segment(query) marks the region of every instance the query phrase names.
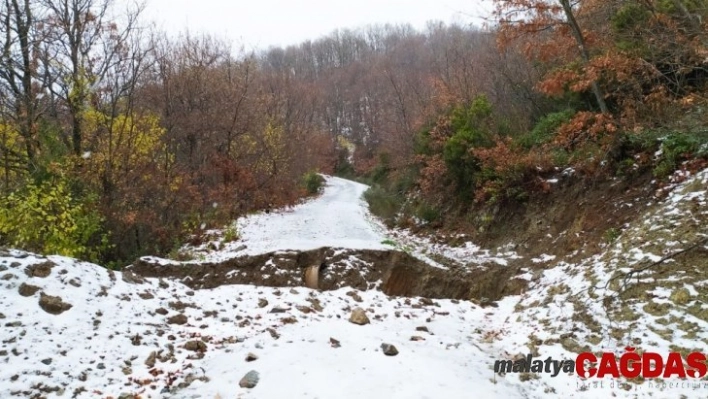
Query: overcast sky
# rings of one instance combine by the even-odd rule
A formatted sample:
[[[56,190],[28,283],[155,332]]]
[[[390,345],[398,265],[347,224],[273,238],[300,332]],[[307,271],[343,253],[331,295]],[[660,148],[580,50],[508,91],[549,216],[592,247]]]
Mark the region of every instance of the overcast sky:
[[[263,49],[273,45],[279,46],[293,44],[323,36],[338,28],[355,28],[378,23],[409,23],[418,28],[424,27],[427,21],[436,20],[466,24],[473,23],[480,25],[478,17],[483,16],[485,7],[481,6],[486,0],[206,0],[148,0],[144,17],[170,33],[179,33],[188,27],[191,32],[207,32],[234,40],[234,44],[243,44],[248,49]]]

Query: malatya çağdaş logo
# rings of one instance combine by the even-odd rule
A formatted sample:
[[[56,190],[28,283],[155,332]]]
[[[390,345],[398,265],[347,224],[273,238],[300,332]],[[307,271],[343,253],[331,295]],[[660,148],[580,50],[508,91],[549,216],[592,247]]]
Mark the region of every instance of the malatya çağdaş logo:
[[[623,377],[630,379],[640,377],[647,379],[656,378],[669,378],[673,377],[701,379],[708,374],[707,356],[703,352],[693,352],[684,356],[677,352],[671,352],[666,356],[653,352],[636,353],[634,347],[626,347],[624,353],[618,356],[613,353],[602,353],[601,357],[589,352],[580,353],[575,359],[555,360],[550,357],[542,360],[536,359],[530,354],[523,358],[512,360],[498,360],[494,362],[494,373],[548,373],[554,378],[562,372],[566,374],[574,373],[583,378],[601,378],[608,376],[615,378]]]

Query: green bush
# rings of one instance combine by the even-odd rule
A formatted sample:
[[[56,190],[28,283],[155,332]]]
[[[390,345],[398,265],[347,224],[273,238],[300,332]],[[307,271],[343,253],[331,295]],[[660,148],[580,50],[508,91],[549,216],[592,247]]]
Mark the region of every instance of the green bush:
[[[529,149],[536,146],[540,146],[549,142],[553,139],[559,127],[570,121],[574,114],[574,111],[570,110],[566,110],[564,111],[551,113],[546,115],[539,120],[531,131],[517,138],[516,142],[524,148]]]
[[[374,215],[378,216],[387,221],[393,221],[403,205],[404,201],[404,197],[398,193],[388,191],[378,185],[373,185],[364,194],[364,198],[367,202],[371,211]]]
[[[0,240],[8,245],[46,254],[56,254],[84,259],[97,262],[103,250],[108,249],[108,236],[102,233],[103,219],[92,206],[93,199],[89,195],[82,203],[76,200],[68,187],[68,182],[62,178],[55,178],[39,184],[29,184],[22,190],[14,192],[0,200]]]
[[[660,178],[668,176],[676,170],[682,161],[688,159],[696,157],[708,157],[708,132],[689,133],[685,132],[675,133],[668,134],[662,141],[660,147],[662,151],[659,162],[654,170],[654,175]]]
[[[425,203],[419,203],[415,208],[415,216],[427,223],[432,223],[441,220],[441,212],[436,208]]]
[[[309,172],[304,175],[303,180],[303,186],[309,195],[313,195],[318,193],[323,186],[325,182],[324,178],[316,172]]]

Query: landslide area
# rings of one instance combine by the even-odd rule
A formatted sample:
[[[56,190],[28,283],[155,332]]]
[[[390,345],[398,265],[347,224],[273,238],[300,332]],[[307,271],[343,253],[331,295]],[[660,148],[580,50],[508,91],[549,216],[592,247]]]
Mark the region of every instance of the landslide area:
[[[253,285],[275,287],[303,286],[305,268],[314,265],[326,264],[320,278],[319,289],[332,290],[347,287],[363,290],[378,289],[391,296],[421,297],[439,299],[477,300],[482,303],[498,300],[507,295],[519,294],[527,284],[527,280],[516,278],[520,271],[515,267],[505,267],[494,264],[485,265],[472,269],[453,268],[447,269],[432,266],[403,251],[347,250],[327,247],[309,251],[281,251],[252,256],[243,256],[216,263],[168,263],[149,258],[140,259],[123,270],[145,277],[176,279],[193,289],[209,289],[224,285]]]

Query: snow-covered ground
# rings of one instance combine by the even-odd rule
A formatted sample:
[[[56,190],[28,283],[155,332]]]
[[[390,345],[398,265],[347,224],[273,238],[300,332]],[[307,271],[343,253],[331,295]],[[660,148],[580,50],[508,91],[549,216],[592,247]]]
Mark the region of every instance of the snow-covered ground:
[[[99,266],[55,256],[45,258],[17,251],[0,251],[0,397],[37,398],[157,398],[489,398],[601,397],[708,398],[708,387],[671,389],[643,388],[628,391],[609,386],[611,379],[604,379],[605,387],[584,386],[577,376],[564,375],[525,379],[521,374],[493,375],[493,361],[528,353],[532,341],[543,358],[550,355],[559,360],[572,357],[568,346],[585,344],[593,333],[601,340],[592,350],[619,349],[625,342],[612,339],[611,323],[602,313],[601,300],[588,295],[589,283],[585,270],[601,285],[609,278],[613,259],[633,251],[620,245],[579,265],[569,265],[558,259],[555,266],[535,277],[524,295],[504,298],[496,307],[481,308],[468,301],[391,298],[376,290],[362,292],[349,289],[321,292],[299,287],[292,289],[234,285],[194,291],[176,281],[137,278],[129,273],[113,273]],[[483,250],[470,243],[456,249],[432,244],[425,250],[425,241],[389,232],[371,218],[360,196],[367,186],[331,177],[322,196],[292,209],[254,215],[237,222],[240,239],[216,251],[196,250],[204,260],[215,261],[241,255],[289,249],[312,249],[324,246],[388,250],[387,239],[415,245],[413,253],[436,254],[459,260],[478,255],[501,266],[517,255],[512,252]],[[677,228],[670,216],[695,202],[705,212],[707,172],[682,185],[650,217],[662,230]],[[667,352],[671,341],[644,330],[647,324],[618,321],[643,339],[642,349]],[[676,313],[697,326],[690,337],[675,337],[679,345],[705,347],[708,322]],[[600,330],[573,318],[581,302]],[[357,325],[348,320],[356,307],[364,309],[371,324]],[[258,373],[259,380],[253,389],[238,384],[250,370]],[[399,352],[396,356],[384,355],[381,344],[393,344]],[[638,248],[640,243],[620,241],[623,245]],[[660,302],[670,293],[655,291]],[[528,263],[554,261],[549,256]],[[695,283],[689,292],[705,289]],[[662,226],[664,218],[674,225]]]
[[[279,250],[309,250],[327,246],[332,247],[364,249],[391,249],[384,244],[386,231],[382,224],[372,218],[362,197],[368,186],[352,181],[326,175],[325,191],[315,201],[309,201],[289,209],[276,210],[268,214],[260,213],[239,219],[235,224],[239,237],[238,241],[224,243],[224,247],[218,251],[208,251],[208,243],[196,248],[187,248],[199,256],[199,261],[220,261],[237,256],[257,254]]]

